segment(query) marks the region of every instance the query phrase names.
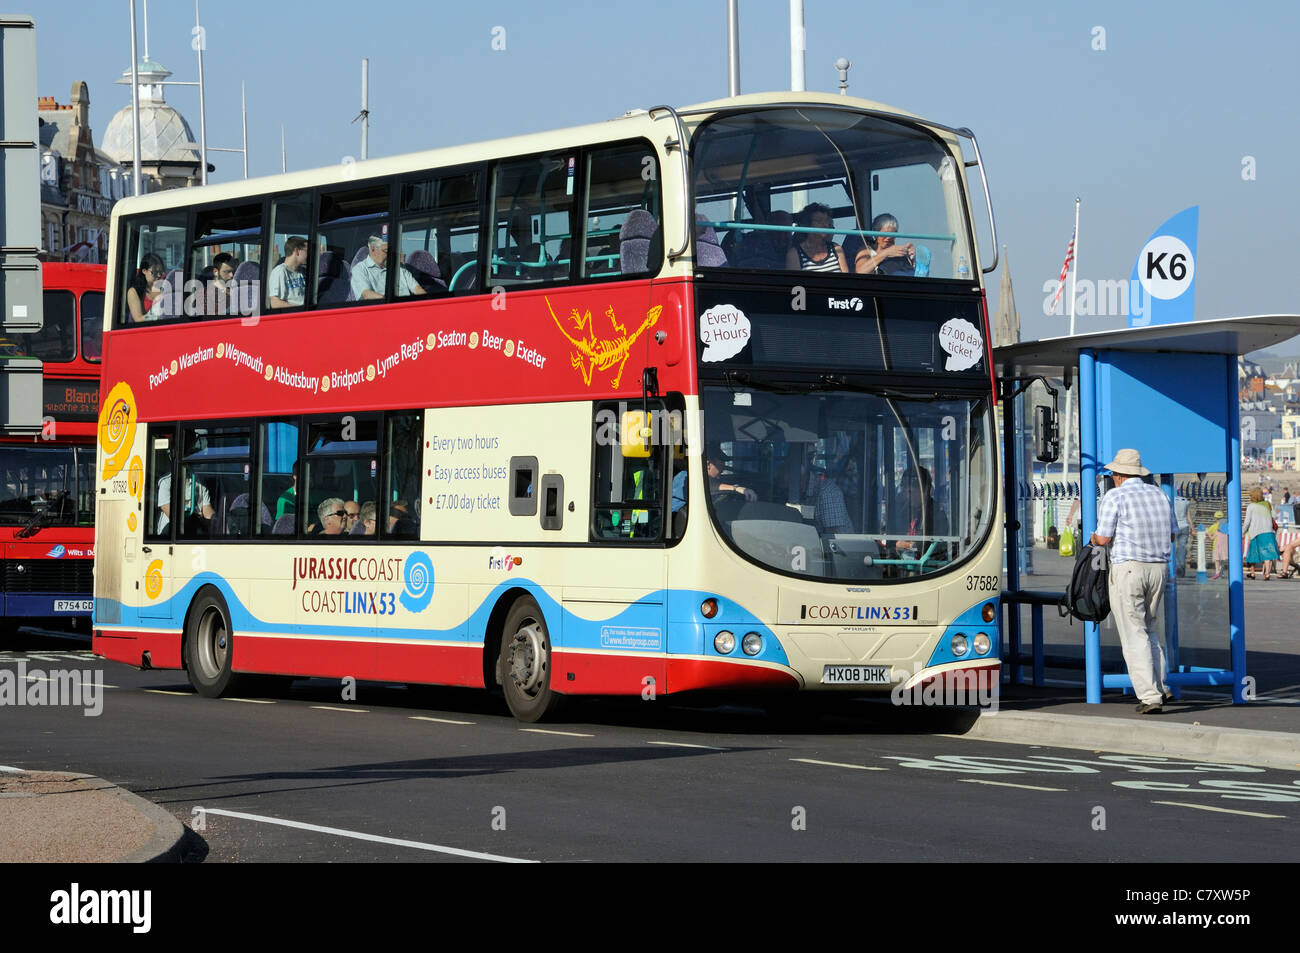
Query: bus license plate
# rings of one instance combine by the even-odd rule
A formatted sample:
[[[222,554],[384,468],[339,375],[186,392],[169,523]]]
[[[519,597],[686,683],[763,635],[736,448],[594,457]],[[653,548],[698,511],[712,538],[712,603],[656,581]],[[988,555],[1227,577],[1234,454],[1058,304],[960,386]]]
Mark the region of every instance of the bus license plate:
[[[56,612],[89,612],[93,611],[93,600],[54,600],[53,609]]]
[[[890,666],[871,665],[826,665],[824,669],[822,683],[827,684],[844,684],[887,685],[891,683],[891,671]]]

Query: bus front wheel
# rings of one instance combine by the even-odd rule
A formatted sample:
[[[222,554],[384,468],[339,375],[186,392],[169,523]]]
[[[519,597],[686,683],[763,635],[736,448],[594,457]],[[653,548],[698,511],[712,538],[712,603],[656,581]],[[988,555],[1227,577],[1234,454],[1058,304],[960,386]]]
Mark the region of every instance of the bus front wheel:
[[[235,678],[232,669],[232,636],[228,610],[223,598],[215,591],[200,593],[193,606],[186,626],[185,641],[186,668],[190,683],[198,694],[211,698],[219,698],[232,688]]]
[[[558,711],[562,696],[551,688],[552,647],[544,618],[534,599],[526,596],[515,602],[505,620],[499,657],[502,687],[508,707],[518,720],[529,723],[538,721]]]

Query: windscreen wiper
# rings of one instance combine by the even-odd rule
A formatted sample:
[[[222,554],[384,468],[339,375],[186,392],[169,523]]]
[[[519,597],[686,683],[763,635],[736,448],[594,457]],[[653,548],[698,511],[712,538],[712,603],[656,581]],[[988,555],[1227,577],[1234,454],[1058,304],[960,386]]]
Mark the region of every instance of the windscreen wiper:
[[[817,389],[829,390],[839,389],[874,395],[887,399],[917,402],[932,402],[957,399],[967,395],[953,392],[943,393],[924,393],[853,381],[843,374],[822,374],[821,384]]]
[[[738,371],[725,371],[723,377],[727,385],[733,387],[738,386],[774,392],[784,394],[804,394],[818,385],[793,385],[778,383],[771,381],[756,379],[746,372]]]
[[[48,511],[38,511],[32,517],[24,526],[23,528],[15,532],[15,538],[25,539],[37,534],[49,515]]]

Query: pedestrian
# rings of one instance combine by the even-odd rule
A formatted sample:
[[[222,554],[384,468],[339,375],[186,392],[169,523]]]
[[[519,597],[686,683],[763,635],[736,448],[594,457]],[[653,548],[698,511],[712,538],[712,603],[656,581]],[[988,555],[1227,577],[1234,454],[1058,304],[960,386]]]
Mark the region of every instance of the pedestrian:
[[[1215,567],[1214,579],[1219,579],[1223,575],[1224,567],[1228,561],[1228,548],[1229,538],[1224,521],[1224,512],[1220,510],[1214,513],[1216,521],[1210,528],[1209,534],[1214,536],[1213,556]]]
[[[1177,536],[1175,548],[1175,564],[1176,576],[1181,578],[1186,575],[1186,571],[1190,536],[1190,523],[1189,518],[1190,500],[1180,493],[1175,495],[1174,509],[1177,526]]]
[[[1099,506],[1097,528],[1091,539],[1094,546],[1112,546],[1110,554],[1109,597],[1132,687],[1139,700],[1136,710],[1140,714],[1160,714],[1163,702],[1172,697],[1165,684],[1165,652],[1158,628],[1163,618],[1164,593],[1169,582],[1168,567],[1171,546],[1178,532],[1172,506],[1162,490],[1139,479],[1149,475],[1136,449],[1120,449],[1108,467],[1116,487],[1104,495]]]
[[[1250,503],[1246,509],[1243,525],[1243,536],[1247,546],[1244,561],[1249,568],[1246,574],[1253,581],[1256,577],[1256,565],[1262,570],[1264,580],[1269,581],[1273,561],[1279,558],[1271,506],[1265,500],[1265,493],[1258,487],[1252,487],[1249,492]]]

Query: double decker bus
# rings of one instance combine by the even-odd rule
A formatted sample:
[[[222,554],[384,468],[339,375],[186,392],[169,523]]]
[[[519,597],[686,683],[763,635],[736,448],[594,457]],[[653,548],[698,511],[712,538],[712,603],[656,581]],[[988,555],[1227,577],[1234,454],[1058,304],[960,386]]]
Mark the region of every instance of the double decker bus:
[[[862,100],[804,93],[744,96],[682,109],[659,107],[580,128],[125,200],[114,207],[99,453],[94,652],[132,665],[184,669],[199,694],[220,697],[245,673],[500,687],[515,717],[533,722],[571,695],[665,695],[703,689],[885,693],[958,679],[993,684],[999,671],[996,613],[1002,548],[989,331],[966,173],[979,164],[973,136]],[[842,257],[848,272],[814,270]]]
[[[0,631],[10,633],[22,624],[36,624],[89,631],[92,603],[92,571],[94,551],[94,470],[106,273],[104,265],[49,262],[42,265],[44,322],[41,331],[0,335],[0,354],[5,360],[36,359],[42,363],[42,422],[39,433],[0,432],[0,567]]]

